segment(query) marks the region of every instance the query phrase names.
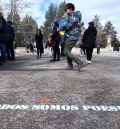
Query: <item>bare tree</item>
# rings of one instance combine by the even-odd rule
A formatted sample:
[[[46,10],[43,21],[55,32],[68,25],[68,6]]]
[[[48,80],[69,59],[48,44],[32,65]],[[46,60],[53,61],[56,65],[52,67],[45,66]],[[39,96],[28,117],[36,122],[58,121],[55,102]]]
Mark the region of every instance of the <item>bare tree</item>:
[[[24,16],[29,13],[30,13],[29,7],[30,8],[33,4],[28,0],[10,0],[4,1],[6,0],[0,0],[0,11],[4,12],[5,15],[7,15],[11,13],[12,17],[11,21],[12,20],[13,22],[14,16],[16,13],[20,15],[24,13],[26,14]]]
[[[9,13],[10,15],[11,13],[11,19],[12,23],[14,20],[14,16],[17,14],[19,14],[19,15],[23,13],[23,10],[28,9],[26,8],[30,8],[31,4],[29,1],[27,2],[24,0],[8,0],[10,1],[6,3],[5,6],[5,11],[6,9]],[[27,12],[24,12],[25,13],[27,14]]]
[[[0,12],[3,12],[2,4],[1,0],[0,1]]]

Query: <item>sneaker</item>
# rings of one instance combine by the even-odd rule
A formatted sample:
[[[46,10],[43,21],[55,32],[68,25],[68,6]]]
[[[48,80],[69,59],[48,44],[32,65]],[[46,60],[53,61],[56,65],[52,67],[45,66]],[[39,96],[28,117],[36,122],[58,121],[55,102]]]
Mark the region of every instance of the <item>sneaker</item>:
[[[88,60],[87,63],[89,64],[93,64],[91,63],[93,62]]]
[[[50,60],[50,62],[55,62],[56,60],[57,59],[54,59]]]
[[[81,57],[85,57],[85,55],[80,55]]]

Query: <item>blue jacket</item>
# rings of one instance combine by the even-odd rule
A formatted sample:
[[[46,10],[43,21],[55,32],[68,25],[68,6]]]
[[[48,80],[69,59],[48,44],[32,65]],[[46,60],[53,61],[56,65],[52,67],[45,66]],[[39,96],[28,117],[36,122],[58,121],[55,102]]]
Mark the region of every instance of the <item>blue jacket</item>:
[[[80,12],[78,11],[75,12],[75,11],[70,15],[64,14],[59,23],[59,27],[60,29],[65,31],[65,36],[67,39],[76,41],[79,40],[80,34],[81,19],[81,17],[82,17]]]

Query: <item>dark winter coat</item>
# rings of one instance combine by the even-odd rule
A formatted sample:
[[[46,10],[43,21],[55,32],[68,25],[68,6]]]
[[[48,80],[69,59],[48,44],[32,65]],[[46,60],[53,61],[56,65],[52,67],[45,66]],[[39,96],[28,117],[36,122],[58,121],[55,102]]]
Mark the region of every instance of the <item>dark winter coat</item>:
[[[54,26],[53,28],[52,35],[52,40],[54,43],[59,45],[61,38],[59,32],[57,31],[57,27]]]
[[[8,23],[6,24],[7,30],[7,40],[13,40],[14,42],[15,38],[15,35],[13,27]]]
[[[83,39],[82,40],[84,47],[91,48],[95,48],[95,43],[96,39],[97,31],[94,25],[92,25],[87,28],[89,29],[86,29],[83,35]]]
[[[38,35],[38,34],[35,35],[36,47],[39,48],[42,53],[44,53],[43,42],[43,35],[41,34]]]
[[[6,31],[6,21],[2,18],[0,18],[0,23],[3,25],[1,25],[3,29],[0,30],[0,43],[1,43],[5,44],[6,42],[6,34],[7,36]]]
[[[38,34],[35,35],[36,47],[41,47],[43,44],[43,35],[41,34],[38,35]]]

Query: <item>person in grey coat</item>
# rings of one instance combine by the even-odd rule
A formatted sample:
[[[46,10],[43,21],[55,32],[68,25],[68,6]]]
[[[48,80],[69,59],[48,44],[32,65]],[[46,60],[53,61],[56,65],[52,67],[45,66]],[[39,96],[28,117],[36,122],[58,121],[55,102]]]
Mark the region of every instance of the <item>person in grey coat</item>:
[[[97,32],[96,27],[95,27],[93,22],[90,22],[88,23],[89,25],[88,29],[86,29],[83,35],[82,41],[83,45],[84,46],[86,50],[87,61],[90,65],[92,63],[91,58],[92,60],[93,49],[94,49],[96,45],[95,46]]]

